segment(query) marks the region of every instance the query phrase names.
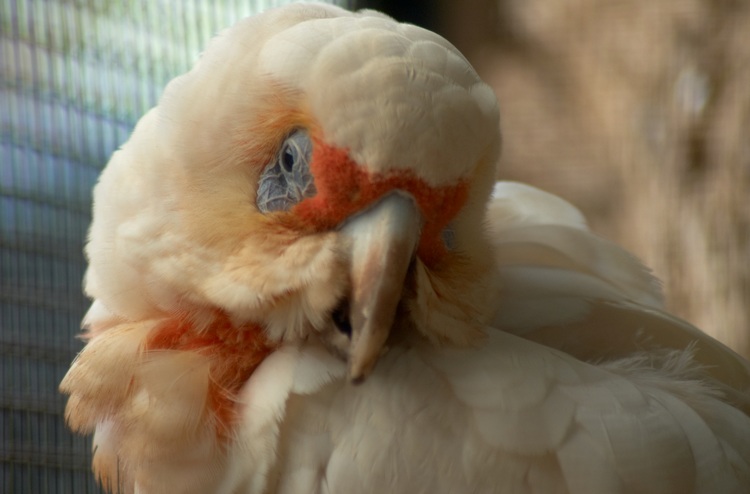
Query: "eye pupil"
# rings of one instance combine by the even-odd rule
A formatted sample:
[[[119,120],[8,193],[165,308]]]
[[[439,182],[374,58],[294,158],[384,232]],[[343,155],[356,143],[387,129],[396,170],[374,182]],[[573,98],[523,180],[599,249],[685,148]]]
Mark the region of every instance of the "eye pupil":
[[[295,154],[290,147],[286,147],[282,154],[281,163],[283,167],[286,172],[292,172],[296,161]]]

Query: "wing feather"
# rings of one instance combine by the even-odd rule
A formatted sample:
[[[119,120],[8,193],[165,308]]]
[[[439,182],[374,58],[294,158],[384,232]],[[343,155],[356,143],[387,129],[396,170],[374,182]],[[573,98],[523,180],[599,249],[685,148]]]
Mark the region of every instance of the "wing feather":
[[[637,302],[645,306],[661,308],[663,304],[660,284],[647,267],[631,254],[617,245],[593,234],[588,230],[582,215],[577,209],[560,198],[527,185],[510,182],[498,182],[488,208],[487,229],[493,247],[495,260],[500,268],[517,265],[557,268],[580,273],[597,279],[619,293],[622,298]]]
[[[688,323],[668,314],[663,310],[658,282],[637,259],[616,245],[590,234],[579,211],[561,199],[523,184],[498,183],[488,211],[489,231],[497,264],[499,294],[494,326],[565,352],[586,361],[602,361],[620,358],[640,352],[692,349],[696,360],[711,377],[724,385],[729,399],[750,414],[750,364],[730,349]]]

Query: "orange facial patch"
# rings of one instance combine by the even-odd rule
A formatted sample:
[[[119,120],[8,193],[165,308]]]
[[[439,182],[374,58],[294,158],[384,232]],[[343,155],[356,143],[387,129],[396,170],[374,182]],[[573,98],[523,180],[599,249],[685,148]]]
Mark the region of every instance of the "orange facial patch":
[[[316,195],[300,202],[291,210],[295,215],[319,230],[334,229],[347,218],[364,209],[388,193],[397,190],[408,193],[414,198],[422,213],[425,221],[417,254],[428,266],[440,261],[447,251],[441,236],[447,225],[463,207],[468,195],[468,185],[464,182],[449,186],[433,187],[409,170],[400,170],[382,174],[370,174],[350,158],[347,150],[328,145],[322,139],[313,137],[313,152],[310,166],[317,191]]]
[[[197,329],[194,323],[186,318],[176,318],[168,320],[152,331],[145,346],[145,351],[168,350],[191,351],[209,358],[210,364],[210,379],[208,397],[208,405],[216,423],[217,435],[226,439],[237,414],[236,398],[241,388],[258,366],[275,348],[266,338],[261,327],[257,325],[244,325],[240,327],[234,326],[224,313],[216,311],[216,315],[210,326]]]

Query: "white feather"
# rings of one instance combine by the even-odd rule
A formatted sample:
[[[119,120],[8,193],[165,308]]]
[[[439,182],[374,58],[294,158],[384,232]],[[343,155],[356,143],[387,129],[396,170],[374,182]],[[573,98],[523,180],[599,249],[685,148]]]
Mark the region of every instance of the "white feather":
[[[679,385],[691,390],[676,394],[674,377],[651,368],[646,372],[626,364],[597,367],[504,332],[490,331],[482,348],[440,350],[424,342],[409,349],[394,349],[379,362],[377,370],[362,386],[352,386],[343,379],[343,366],[313,345],[302,345],[295,360],[286,363],[299,369],[292,387],[305,391],[301,395],[290,390],[278,419],[279,433],[259,435],[257,428],[245,435],[248,444],[270,441],[278,454],[275,474],[262,486],[248,481],[246,492],[384,492],[408,493],[431,492],[555,492],[551,485],[563,492],[599,492],[708,493],[720,486],[723,492],[742,493],[748,482],[750,418],[718,400],[713,389],[686,380]],[[235,458],[243,480],[256,477],[254,463]],[[248,393],[244,394],[249,401],[248,411],[264,402],[268,395]],[[279,386],[278,376],[263,372],[263,376]],[[314,375],[322,376],[317,387],[310,386]],[[259,385],[261,373],[251,379]],[[257,417],[246,416],[253,424]]]

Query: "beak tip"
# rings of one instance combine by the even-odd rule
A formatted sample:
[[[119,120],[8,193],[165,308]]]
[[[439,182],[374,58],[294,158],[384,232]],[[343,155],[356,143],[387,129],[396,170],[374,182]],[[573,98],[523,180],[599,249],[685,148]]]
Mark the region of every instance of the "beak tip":
[[[366,380],[366,376],[363,374],[356,375],[350,374],[349,379],[350,383],[354,385],[361,385]]]
[[[370,365],[362,365],[361,361],[360,363],[350,361],[349,369],[348,373],[349,381],[355,385],[359,385],[363,383],[371,373],[374,363]]]

